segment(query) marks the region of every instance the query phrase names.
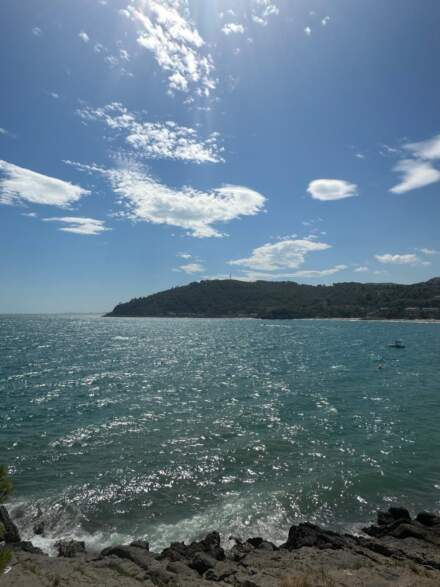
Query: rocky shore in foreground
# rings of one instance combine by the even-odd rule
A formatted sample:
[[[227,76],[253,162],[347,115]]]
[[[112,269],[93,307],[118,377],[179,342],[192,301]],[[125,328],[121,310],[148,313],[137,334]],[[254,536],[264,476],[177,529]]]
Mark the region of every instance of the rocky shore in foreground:
[[[333,587],[340,586],[379,587],[391,585],[407,587],[440,586],[440,515],[423,512],[412,518],[406,509],[397,507],[378,513],[377,523],[363,529],[363,535],[342,534],[323,529],[309,522],[291,526],[285,543],[278,546],[261,537],[250,538],[245,541],[231,537],[230,544],[222,545],[218,532],[211,532],[202,540],[190,544],[174,543],[159,553],[150,552],[148,542],[142,541],[106,548],[100,554],[86,552],[84,543],[73,541],[57,543],[58,557],[49,557],[30,542],[21,541],[18,530],[10,518],[6,509],[0,506],[0,520],[5,528],[5,542],[0,548],[9,550],[11,557],[4,573],[0,578],[1,587],[92,586],[174,586],[191,587],[221,585],[249,587]]]

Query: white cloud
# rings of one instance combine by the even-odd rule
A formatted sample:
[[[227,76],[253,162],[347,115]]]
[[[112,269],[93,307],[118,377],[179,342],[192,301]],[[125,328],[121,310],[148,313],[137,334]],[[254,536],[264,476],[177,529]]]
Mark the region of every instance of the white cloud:
[[[176,91],[189,92],[194,90],[197,95],[204,96],[209,96],[214,89],[216,84],[213,75],[214,67],[211,55],[207,53],[203,54],[204,41],[195,27],[185,19],[179,11],[179,4],[170,0],[144,0],[142,6],[137,9],[132,6],[127,7],[132,19],[143,27],[137,39],[139,45],[152,52],[159,66],[169,74],[168,80],[170,91]]]
[[[279,9],[273,1],[274,0],[252,0],[251,17],[254,22],[262,26],[267,26],[270,18],[279,14]]]
[[[440,160],[440,134],[433,138],[421,142],[409,143],[404,145],[404,149],[412,153],[413,156],[421,159],[430,160]]]
[[[102,108],[92,109],[87,107],[82,109],[78,112],[83,120],[99,120],[105,123],[113,132],[123,134],[127,145],[146,158],[151,159],[165,158],[200,163],[210,162],[215,163],[223,161],[221,157],[222,148],[219,144],[218,133],[213,133],[205,140],[199,139],[196,130],[188,127],[180,126],[170,121],[159,123],[145,122],[138,119],[136,114],[130,112],[119,103],[112,103]]]
[[[13,205],[25,202],[35,204],[51,205],[61,207],[68,207],[90,193],[89,191],[65,181],[38,173],[1,160],[0,161],[0,203]]]
[[[56,100],[60,98],[60,95],[58,93],[54,92],[50,92],[50,94],[49,94],[52,98]]]
[[[312,29],[308,26],[304,28],[304,31],[307,36],[311,36],[312,30]]]
[[[104,169],[97,166],[90,166],[78,164],[74,164],[77,168],[93,173],[100,173],[109,181],[114,191],[128,210],[125,216],[134,220],[176,226],[187,230],[189,235],[200,238],[224,236],[212,225],[230,221],[245,216],[252,216],[264,210],[265,197],[255,191],[243,186],[228,185],[205,192],[189,187],[174,189],[160,183],[147,174],[140,168]]]
[[[0,127],[0,135],[6,135],[4,136],[11,134],[4,128]]]
[[[66,232],[83,235],[98,235],[105,231],[111,230],[105,226],[104,221],[90,218],[78,217],[51,217],[42,219],[47,222],[56,222],[69,225],[67,226],[63,226],[58,230]]]
[[[390,190],[393,193],[400,194],[429,185],[436,182],[440,181],[440,171],[434,168],[430,162],[426,161],[407,159],[398,162],[394,169],[394,170],[402,174],[402,181]]]
[[[429,262],[423,261],[415,254],[385,254],[381,255],[375,255],[375,257],[380,263],[387,264],[412,265],[429,265]]]
[[[32,30],[33,35],[38,37],[42,35],[42,29],[39,27],[33,27]]]
[[[240,24],[234,23],[227,23],[222,27],[222,31],[225,35],[236,34],[244,34],[245,30],[244,26]]]
[[[78,37],[85,43],[87,43],[90,41],[90,37],[89,36],[85,31],[82,31],[78,33]]]
[[[191,259],[192,257],[192,255],[188,253],[182,252],[180,252],[176,254],[176,257],[181,258],[187,260]]]
[[[325,250],[332,247],[327,244],[305,239],[291,239],[282,241],[275,243],[268,243],[254,249],[250,257],[229,261],[229,264],[249,268],[258,271],[275,271],[285,269],[296,269],[305,262],[305,258],[308,253],[312,252]]]
[[[366,266],[359,266],[354,269],[354,272],[360,273],[363,272],[368,272],[369,270],[370,269]]]
[[[362,160],[366,158],[364,154],[360,153],[356,153],[355,156],[356,158],[361,159],[362,159]]]
[[[22,213],[22,217],[23,216],[31,218],[35,218],[39,216],[34,212],[25,212],[27,213]]]
[[[424,254],[424,255],[431,256],[436,255],[440,255],[440,251],[432,249],[426,248],[422,248],[418,250]]]
[[[325,16],[321,21],[322,26],[327,26],[327,25],[331,19],[330,20],[330,16]]]
[[[404,159],[398,162],[393,170],[403,175],[400,183],[389,190],[394,193],[400,194],[432,184],[440,181],[440,171],[433,166],[433,161],[440,160],[440,135],[434,136],[434,138],[418,142],[403,144],[403,149],[411,155],[413,159]]]
[[[357,196],[357,185],[344,180],[330,179],[318,179],[309,183],[307,191],[313,198],[323,201],[331,201],[338,200],[350,197]]]
[[[180,265],[180,270],[188,274],[200,273],[201,272],[205,270],[204,266],[200,263],[187,263],[189,264]]]

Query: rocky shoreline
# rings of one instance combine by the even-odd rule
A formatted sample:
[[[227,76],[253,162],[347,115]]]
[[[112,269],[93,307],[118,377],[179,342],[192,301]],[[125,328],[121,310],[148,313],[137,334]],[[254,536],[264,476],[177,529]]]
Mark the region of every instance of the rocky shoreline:
[[[0,551],[7,549],[11,556],[0,582],[5,587],[88,586],[191,586],[228,585],[247,587],[331,587],[342,586],[377,587],[396,585],[403,587],[440,586],[440,515],[423,511],[413,519],[405,508],[395,507],[377,514],[377,523],[363,529],[363,535],[342,534],[323,529],[309,522],[291,526],[285,543],[278,546],[262,537],[249,538],[245,541],[231,536],[229,545],[222,545],[218,532],[211,532],[203,540],[186,544],[179,542],[172,544],[159,553],[150,552],[148,542],[140,540],[127,545],[110,546],[99,553],[87,553],[83,542],[65,541],[57,543],[58,557],[49,557],[31,543],[21,540],[18,529],[10,518],[5,507],[0,506],[0,521],[5,529],[4,542],[0,547]],[[44,533],[43,527],[36,530]]]

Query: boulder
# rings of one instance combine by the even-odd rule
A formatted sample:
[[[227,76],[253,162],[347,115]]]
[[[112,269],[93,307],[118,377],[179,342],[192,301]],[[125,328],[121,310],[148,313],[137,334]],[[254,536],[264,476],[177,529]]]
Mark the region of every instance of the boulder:
[[[199,542],[193,542],[189,545],[186,545],[182,542],[172,543],[170,547],[164,549],[158,557],[159,560],[166,559],[173,561],[192,561],[196,554],[203,553],[210,555],[214,559],[219,561],[225,559],[225,554],[223,549],[220,545],[220,536],[218,532],[212,532]]]
[[[188,566],[192,569],[196,570],[201,576],[208,570],[214,568],[217,561],[212,557],[204,552],[199,552],[201,553],[197,553]]]
[[[411,518],[409,513],[407,509],[400,507],[390,507],[388,511],[391,517],[392,515],[393,520],[400,520],[411,521]]]
[[[421,512],[417,515],[416,520],[423,525],[428,527],[432,527],[438,525],[440,525],[440,516],[434,513],[426,512]]]
[[[347,540],[343,537],[335,532],[323,530],[314,524],[308,523],[304,523],[297,526],[294,525],[290,528],[287,542],[280,547],[290,550],[295,550],[306,546],[311,547],[315,547],[321,549],[339,549],[344,548],[347,544]]]
[[[0,506],[0,523],[4,527],[4,531],[3,540],[7,543],[16,543],[20,542],[20,537],[19,532],[16,526],[12,521],[9,515],[7,510],[4,506]]]
[[[149,551],[149,542],[147,541],[140,540],[136,540],[132,542],[131,541],[130,546],[140,548],[144,550]]]
[[[248,538],[247,543],[257,549],[271,551],[277,550],[277,549],[276,545],[269,541],[267,541],[260,537],[256,537],[252,538]]]
[[[60,541],[55,544],[55,546],[57,549],[59,557],[72,558],[77,557],[75,556],[86,554],[85,545],[84,541],[69,540],[71,541]]]

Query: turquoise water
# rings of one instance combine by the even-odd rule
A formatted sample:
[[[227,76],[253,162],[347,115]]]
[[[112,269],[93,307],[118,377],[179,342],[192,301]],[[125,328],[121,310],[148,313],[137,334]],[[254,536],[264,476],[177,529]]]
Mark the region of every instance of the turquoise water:
[[[216,528],[225,535],[263,535],[276,541],[285,539],[289,525],[306,519],[337,528],[354,528],[369,520],[377,509],[398,501],[412,509],[440,509],[440,324],[339,321],[280,321],[193,319],[105,319],[98,316],[0,316],[0,460],[9,463],[16,489],[11,505],[15,517],[28,539],[37,520],[46,519],[47,536],[34,541],[48,548],[55,538],[77,536],[97,546],[144,536],[158,549],[173,540],[191,539]],[[387,343],[401,337],[408,347],[404,350],[387,349]]]

